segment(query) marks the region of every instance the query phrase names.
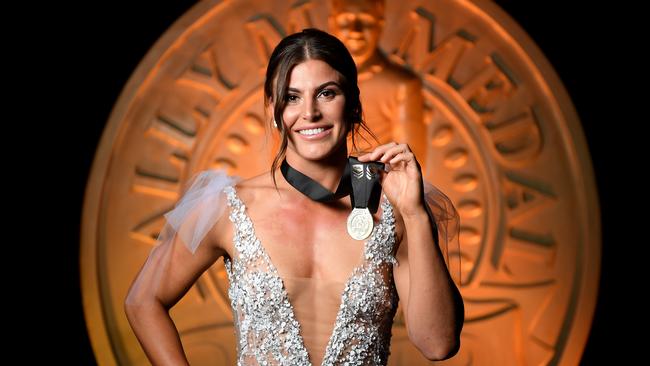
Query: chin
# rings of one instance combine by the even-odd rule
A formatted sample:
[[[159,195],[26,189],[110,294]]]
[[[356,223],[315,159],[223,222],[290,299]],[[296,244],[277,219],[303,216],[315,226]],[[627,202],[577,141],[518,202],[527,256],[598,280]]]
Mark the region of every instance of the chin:
[[[325,160],[335,155],[339,148],[339,145],[329,144],[328,145],[316,147],[303,147],[297,150],[293,149],[296,151],[296,155],[306,160],[313,161],[320,161]]]
[[[297,156],[298,155],[303,158],[307,160],[314,161],[318,161],[326,159],[334,153],[334,148],[329,148],[331,149],[326,149],[314,151],[313,150],[304,152],[298,152]]]

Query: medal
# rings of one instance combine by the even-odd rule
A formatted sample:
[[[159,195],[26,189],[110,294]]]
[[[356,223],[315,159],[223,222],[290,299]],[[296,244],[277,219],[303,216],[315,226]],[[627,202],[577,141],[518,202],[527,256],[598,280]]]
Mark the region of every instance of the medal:
[[[369,237],[373,231],[374,225],[372,214],[377,211],[381,190],[378,170],[384,168],[384,163],[378,162],[360,162],[356,157],[350,156],[336,191],[332,192],[325,188],[317,182],[290,166],[284,159],[281,165],[281,172],[289,184],[313,200],[320,202],[329,202],[337,200],[349,194],[353,210],[347,218],[347,229],[350,236],[356,240],[363,240]]]
[[[363,240],[367,238],[371,233],[374,226],[373,218],[368,209],[369,208],[358,208],[354,207],[352,211],[348,217],[347,222],[347,228],[348,232],[353,239],[358,240]]]
[[[350,177],[352,186],[351,201],[353,209],[348,217],[347,224],[347,229],[350,236],[356,240],[364,240],[370,236],[374,227],[374,221],[371,212],[377,211],[381,188],[378,169],[383,168],[384,164],[380,162],[369,162],[365,163],[359,162],[357,158],[350,156],[349,158],[351,169],[351,173]]]

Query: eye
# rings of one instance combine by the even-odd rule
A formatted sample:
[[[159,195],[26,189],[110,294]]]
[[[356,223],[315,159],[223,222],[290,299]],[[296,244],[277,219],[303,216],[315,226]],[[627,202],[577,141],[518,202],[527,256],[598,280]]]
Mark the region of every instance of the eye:
[[[337,93],[333,90],[329,89],[326,89],[322,91],[321,92],[319,95],[324,97],[327,99],[332,99],[336,94]]]
[[[298,100],[298,96],[293,94],[290,94],[285,97],[287,98],[285,98],[288,103],[294,103]]]

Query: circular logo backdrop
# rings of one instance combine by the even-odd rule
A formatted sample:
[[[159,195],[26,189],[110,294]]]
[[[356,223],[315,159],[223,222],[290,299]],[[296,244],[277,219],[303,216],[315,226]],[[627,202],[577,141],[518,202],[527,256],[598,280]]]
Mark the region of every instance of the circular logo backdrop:
[[[381,14],[367,14],[369,21],[355,19],[350,9],[324,1],[255,1],[235,0],[215,4],[207,0],[196,5],[165,33],[137,68],[116,104],[102,138],[88,186],[83,215],[81,253],[84,308],[93,347],[100,365],[139,365],[148,363],[128,324],[122,306],[129,285],[144,262],[164,222],[162,215],[172,208],[186,179],[202,169],[223,168],[244,178],[269,170],[278,142],[264,114],[262,88],[266,63],[271,51],[283,36],[308,26],[337,32],[349,48],[360,46],[344,39],[349,21],[359,21],[378,42],[375,53],[359,76],[366,120],[381,144],[392,140],[409,143],[424,168],[425,179],[441,187],[455,203],[461,216],[460,252],[450,254],[462,262],[462,291],[467,311],[460,352],[444,364],[528,365],[533,364],[575,365],[579,360],[587,337],[595,305],[600,259],[600,222],[593,173],[578,118],[560,81],[542,54],[518,26],[492,2],[387,0]],[[218,260],[171,311],[191,364],[235,364],[236,347],[223,260]],[[399,309],[394,324],[389,365],[429,364],[409,342]]]

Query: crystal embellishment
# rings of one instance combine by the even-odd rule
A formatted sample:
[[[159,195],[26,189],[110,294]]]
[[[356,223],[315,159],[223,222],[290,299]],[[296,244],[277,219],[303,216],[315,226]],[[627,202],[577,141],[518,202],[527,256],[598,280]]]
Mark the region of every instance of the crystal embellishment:
[[[227,194],[230,211],[229,218],[235,226],[233,238],[235,250],[234,258],[225,257],[225,266],[229,282],[228,292],[234,317],[234,325],[237,342],[237,365],[272,365],[303,366],[312,365],[300,331],[300,325],[296,318],[283,282],[277,270],[255,234],[253,224],[246,212],[246,207],[237,195],[234,186],[228,185],[223,189]],[[395,247],[395,223],[392,206],[383,193],[382,216],[379,224],[375,226],[369,239],[364,242],[364,262],[353,270],[345,285],[335,323],[321,365],[386,365],[388,360],[393,319],[398,305],[398,296],[392,276],[392,265],[398,264],[393,254]]]

